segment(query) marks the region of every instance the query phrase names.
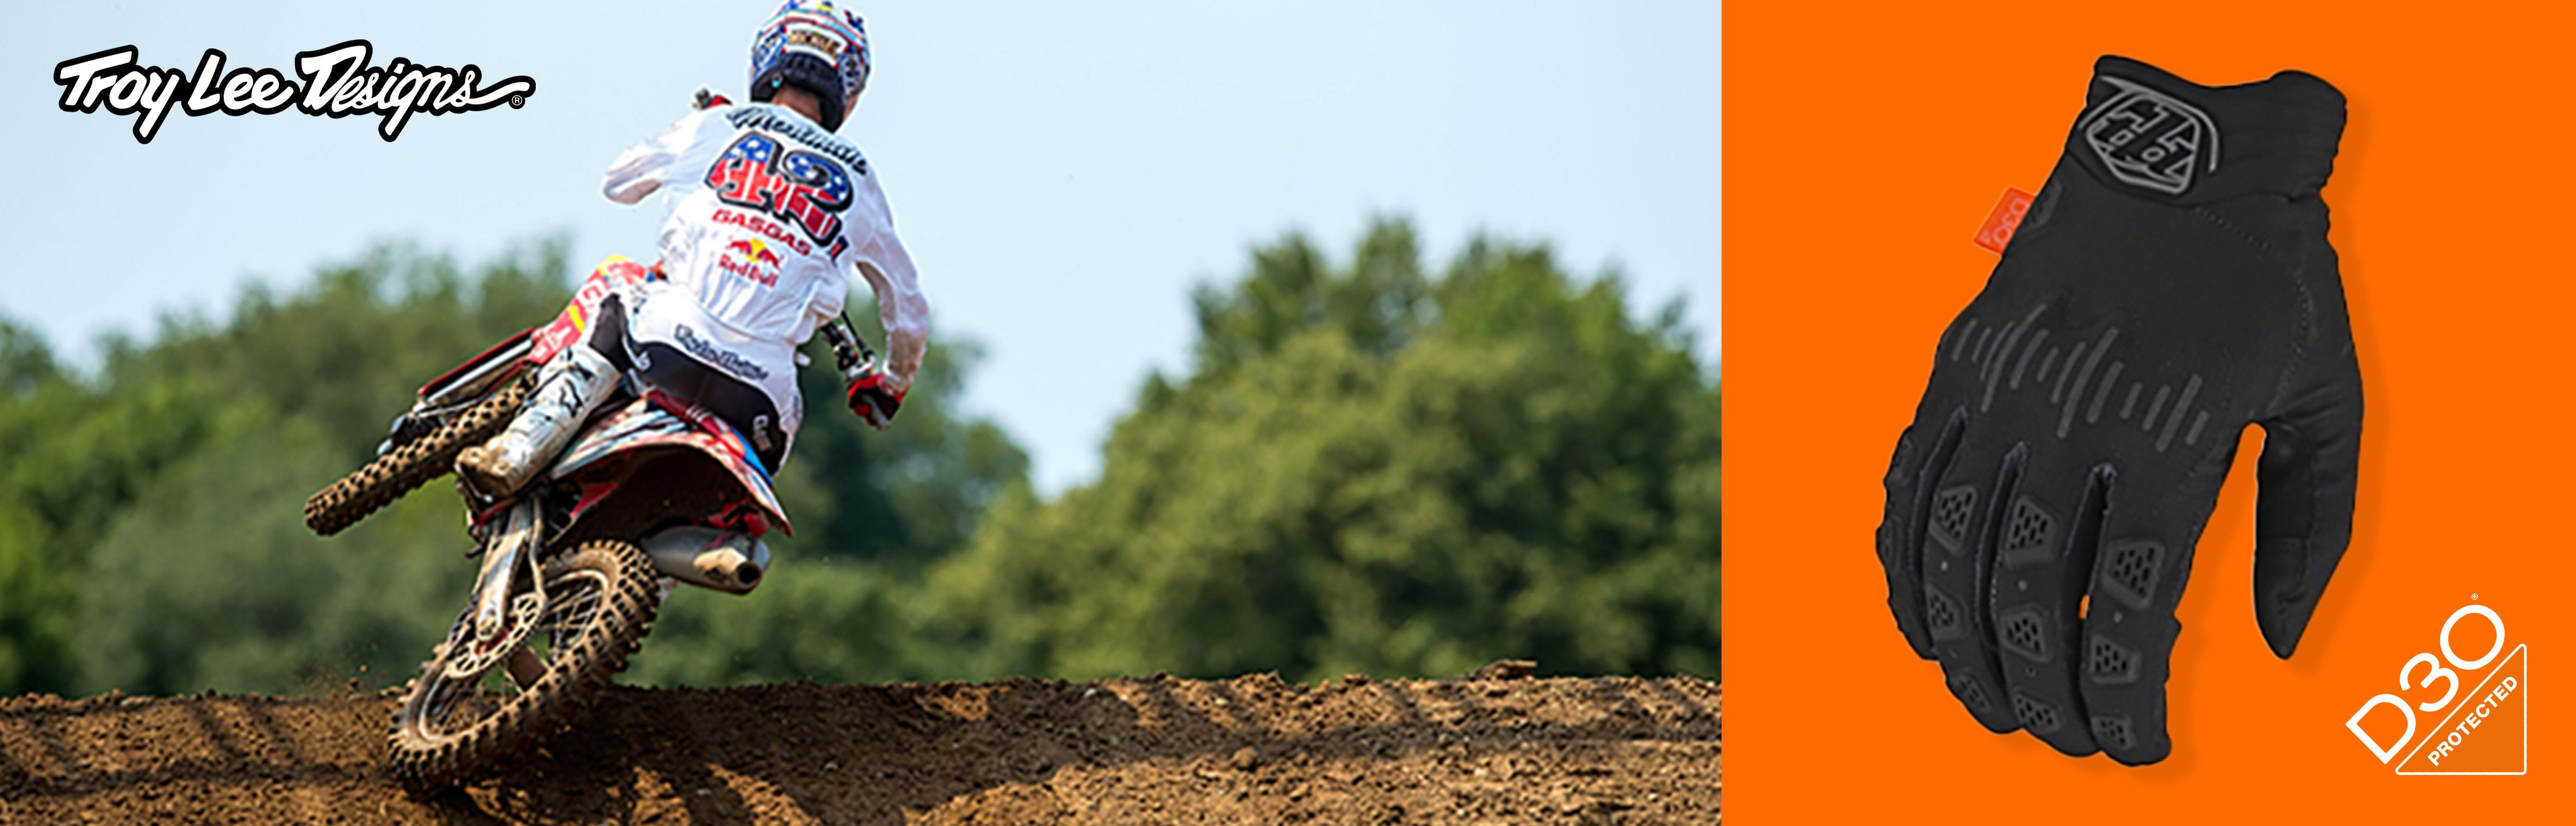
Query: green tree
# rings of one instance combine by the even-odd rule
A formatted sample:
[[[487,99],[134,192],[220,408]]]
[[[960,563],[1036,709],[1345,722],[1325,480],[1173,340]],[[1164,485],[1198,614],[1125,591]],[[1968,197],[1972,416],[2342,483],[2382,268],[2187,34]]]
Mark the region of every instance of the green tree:
[[[0,398],[15,398],[30,394],[43,385],[61,376],[50,349],[40,335],[5,318],[0,318]]]
[[[63,614],[68,604],[68,586],[45,553],[49,539],[46,521],[18,497],[0,498],[0,690],[19,687],[58,688],[68,676],[67,623]],[[37,393],[50,391],[59,396],[63,390],[59,370],[40,335],[0,317],[0,457],[20,457],[39,432],[40,419],[29,414]],[[16,472],[0,468],[0,485],[10,485]]]
[[[988,503],[999,491],[1027,476],[1027,453],[988,417],[966,415],[959,408],[965,381],[984,354],[973,340],[936,335],[893,428],[877,432],[846,410],[842,381],[817,337],[812,364],[800,371],[799,383],[808,407],[794,450],[776,480],[798,535],[772,538],[773,550],[801,557],[872,561],[910,570],[964,546]],[[853,298],[849,315],[863,337],[882,349],[883,339],[872,300]]]
[[[1717,671],[1719,391],[1673,308],[1632,319],[1616,275],[1571,279],[1541,246],[1478,240],[1430,278],[1409,225],[1381,220],[1346,264],[1335,265],[1298,235],[1258,249],[1243,280],[1192,295],[1201,333],[1186,377],[1151,377],[1110,441],[1101,478],[1047,502],[1029,492],[1025,454],[991,421],[959,411],[955,400],[980,353],[970,342],[940,337],[895,429],[880,434],[839,413],[839,384],[825,357],[802,373],[809,420],[777,482],[799,533],[771,538],[778,565],[762,590],[744,599],[694,591],[675,598],[633,673],[639,681],[697,683],[1133,672],[1454,673],[1499,656],[1535,656],[1550,671]],[[246,289],[226,318],[166,316],[148,339],[110,339],[97,371],[65,371],[39,336],[0,321],[0,692],[278,690],[400,683],[440,635],[471,583],[453,495],[433,484],[335,539],[312,538],[297,520],[302,497],[365,459],[418,383],[559,309],[577,275],[560,240],[538,240],[471,270],[414,246],[375,245],[292,290]],[[851,315],[881,341],[863,301]]]
[[[103,393],[68,380],[46,366],[32,372],[44,375],[0,396],[0,480],[0,691],[66,691],[75,683],[76,667],[70,658],[74,585],[83,577],[88,553],[108,523],[161,469],[204,442],[207,434],[205,408],[213,400],[200,383],[185,382],[131,388],[121,393]]]
[[[113,520],[79,583],[77,634],[83,690],[170,693],[206,688],[279,693],[324,688],[364,673],[373,686],[404,680],[455,614],[472,569],[459,553],[469,544],[456,533],[453,504],[417,496],[333,541],[312,536],[291,504],[309,492],[309,479],[342,465],[311,421],[278,417],[259,402],[244,401],[219,412],[215,426],[218,438],[161,474]]]
[[[45,554],[47,534],[41,519],[11,503],[0,503],[0,690],[16,687],[58,690],[69,677],[68,640],[70,627],[66,613],[70,604],[68,583],[53,571]]]
[[[845,682],[952,677],[954,653],[924,643],[937,638],[917,596],[917,575],[901,567],[851,561],[781,559],[757,592],[740,597],[681,588],[667,601],[644,653],[633,659],[628,680],[652,684],[709,685],[767,683],[803,680]]]
[[[938,586],[975,671],[1093,675],[1161,670],[1212,675],[1273,668],[1313,676],[1347,672],[1456,673],[1501,656],[1534,656],[1551,671],[1687,671],[1715,675],[1718,665],[1718,389],[1696,362],[1676,306],[1641,324],[1629,318],[1616,274],[1576,284],[1542,247],[1476,240],[1436,282],[1421,278],[1412,230],[1401,222],[1379,221],[1348,268],[1332,269],[1298,236],[1255,252],[1251,273],[1231,290],[1201,289],[1196,373],[1178,383],[1154,378],[1110,439],[1100,480],[1043,503],[1019,488],[997,504],[967,552],[940,566]]]
[[[302,498],[371,457],[389,419],[409,404],[414,387],[514,331],[552,319],[576,282],[561,239],[539,239],[472,270],[412,245],[380,244],[318,270],[310,284],[289,290],[249,286],[222,320],[187,313],[162,317],[149,339],[110,338],[96,372],[67,376],[38,335],[0,322],[0,691],[292,690],[357,677],[379,687],[404,680],[454,616],[472,577],[453,493],[434,483],[337,538],[313,538],[299,524]],[[962,545],[988,497],[1024,478],[1027,457],[989,420],[957,413],[953,398],[975,358],[973,343],[941,337],[895,430],[881,435],[839,412],[839,381],[820,363],[804,376],[815,413],[778,483],[800,535],[772,537],[785,571],[813,574],[814,583],[779,581],[748,601],[707,595],[708,618],[678,617],[655,636],[655,656],[669,655],[668,679],[719,682],[786,674],[848,680],[885,674],[883,657],[821,654],[814,644],[746,645],[744,634],[785,641],[852,638],[846,626],[894,601],[920,603],[906,571]],[[743,659],[740,652],[799,652],[787,659]]]
[[[408,405],[416,387],[516,331],[550,321],[568,299],[574,280],[561,237],[548,237],[511,248],[470,276],[449,256],[398,243],[375,244],[352,258],[319,266],[310,284],[282,295],[262,283],[247,285],[222,322],[191,314],[164,315],[149,345],[119,342],[110,346],[103,378],[109,390],[194,382],[221,389],[225,396],[265,400],[279,415],[308,418],[320,427],[321,440],[351,466],[372,456],[391,419]]]

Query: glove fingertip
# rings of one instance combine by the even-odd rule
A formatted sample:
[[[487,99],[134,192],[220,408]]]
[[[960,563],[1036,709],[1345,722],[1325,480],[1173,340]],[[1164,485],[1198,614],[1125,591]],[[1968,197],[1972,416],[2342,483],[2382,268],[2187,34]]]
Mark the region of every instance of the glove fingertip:
[[[2288,659],[2293,656],[2298,643],[2303,635],[2303,631],[2294,631],[2283,634],[2277,634],[2267,630],[2265,636],[2270,649],[2278,659]]]
[[[2280,659],[2291,658],[2316,610],[2324,587],[2341,555],[2341,548],[2322,554],[2307,541],[2295,538],[2276,538],[2259,542],[2256,555],[2255,586],[2257,625],[2272,652]]]
[[[2270,609],[2258,608],[2257,616],[2258,626],[2270,650],[2280,659],[2289,659],[2294,653],[2313,614],[2314,606],[2312,601],[2305,606],[2288,606]]]
[[[2171,747],[2169,742],[2163,742],[2136,751],[2123,751],[2103,750],[2104,754],[2123,766],[2138,767],[2160,762],[2170,755]]]

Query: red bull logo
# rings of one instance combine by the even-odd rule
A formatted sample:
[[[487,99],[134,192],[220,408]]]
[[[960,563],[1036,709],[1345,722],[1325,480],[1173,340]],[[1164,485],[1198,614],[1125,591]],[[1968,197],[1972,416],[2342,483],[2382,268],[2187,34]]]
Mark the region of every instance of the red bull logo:
[[[780,258],[769,243],[759,239],[744,239],[731,242],[725,246],[725,253],[717,258],[715,263],[719,269],[753,280],[765,286],[775,286]]]
[[[736,240],[727,246],[727,251],[740,255],[740,260],[746,263],[758,263],[773,267],[779,266],[779,258],[764,241],[757,239]]]

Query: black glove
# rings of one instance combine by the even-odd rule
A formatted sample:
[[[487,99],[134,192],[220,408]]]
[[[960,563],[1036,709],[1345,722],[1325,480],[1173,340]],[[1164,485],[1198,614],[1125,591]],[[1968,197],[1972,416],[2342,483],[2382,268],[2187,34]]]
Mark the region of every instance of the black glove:
[[[2254,581],[2257,625],[2278,657],[2291,655],[2350,536],[2362,408],[2360,384],[2325,206],[2320,199],[2344,122],[2344,97],[2326,82],[2298,71],[2235,87],[2202,87],[2133,60],[2102,57],[2062,156],[1984,289],[1942,335],[1928,388],[1893,457],[1877,544],[1896,621],[1918,656],[1940,660],[1949,687],[1979,722],[1999,734],[2021,728],[2071,756],[2101,751],[2126,765],[2154,762],[2169,754],[2164,686],[2178,623],[2174,616],[2201,532],[2245,424],[2264,426]]]

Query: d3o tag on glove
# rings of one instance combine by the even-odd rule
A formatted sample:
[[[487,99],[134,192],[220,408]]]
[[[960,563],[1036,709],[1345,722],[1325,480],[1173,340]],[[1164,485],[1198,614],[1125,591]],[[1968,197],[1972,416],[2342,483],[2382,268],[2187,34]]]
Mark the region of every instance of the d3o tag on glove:
[[[2345,119],[2342,94],[2317,77],[2292,71],[2249,85],[2206,88],[2131,59],[2102,57],[2062,156],[1984,289],[1942,334],[1928,388],[1892,459],[1877,546],[1897,624],[1918,655],[1940,661],[1949,688],[1979,722],[1999,734],[2021,728],[2071,756],[2101,751],[2123,764],[2153,763],[2169,754],[2164,687],[2179,625],[2175,615],[2199,537],[2246,424],[2263,426],[2254,580],[2257,624],[2276,656],[2291,656],[2349,539],[2362,411],[2360,383],[2325,205],[2320,200]]]

